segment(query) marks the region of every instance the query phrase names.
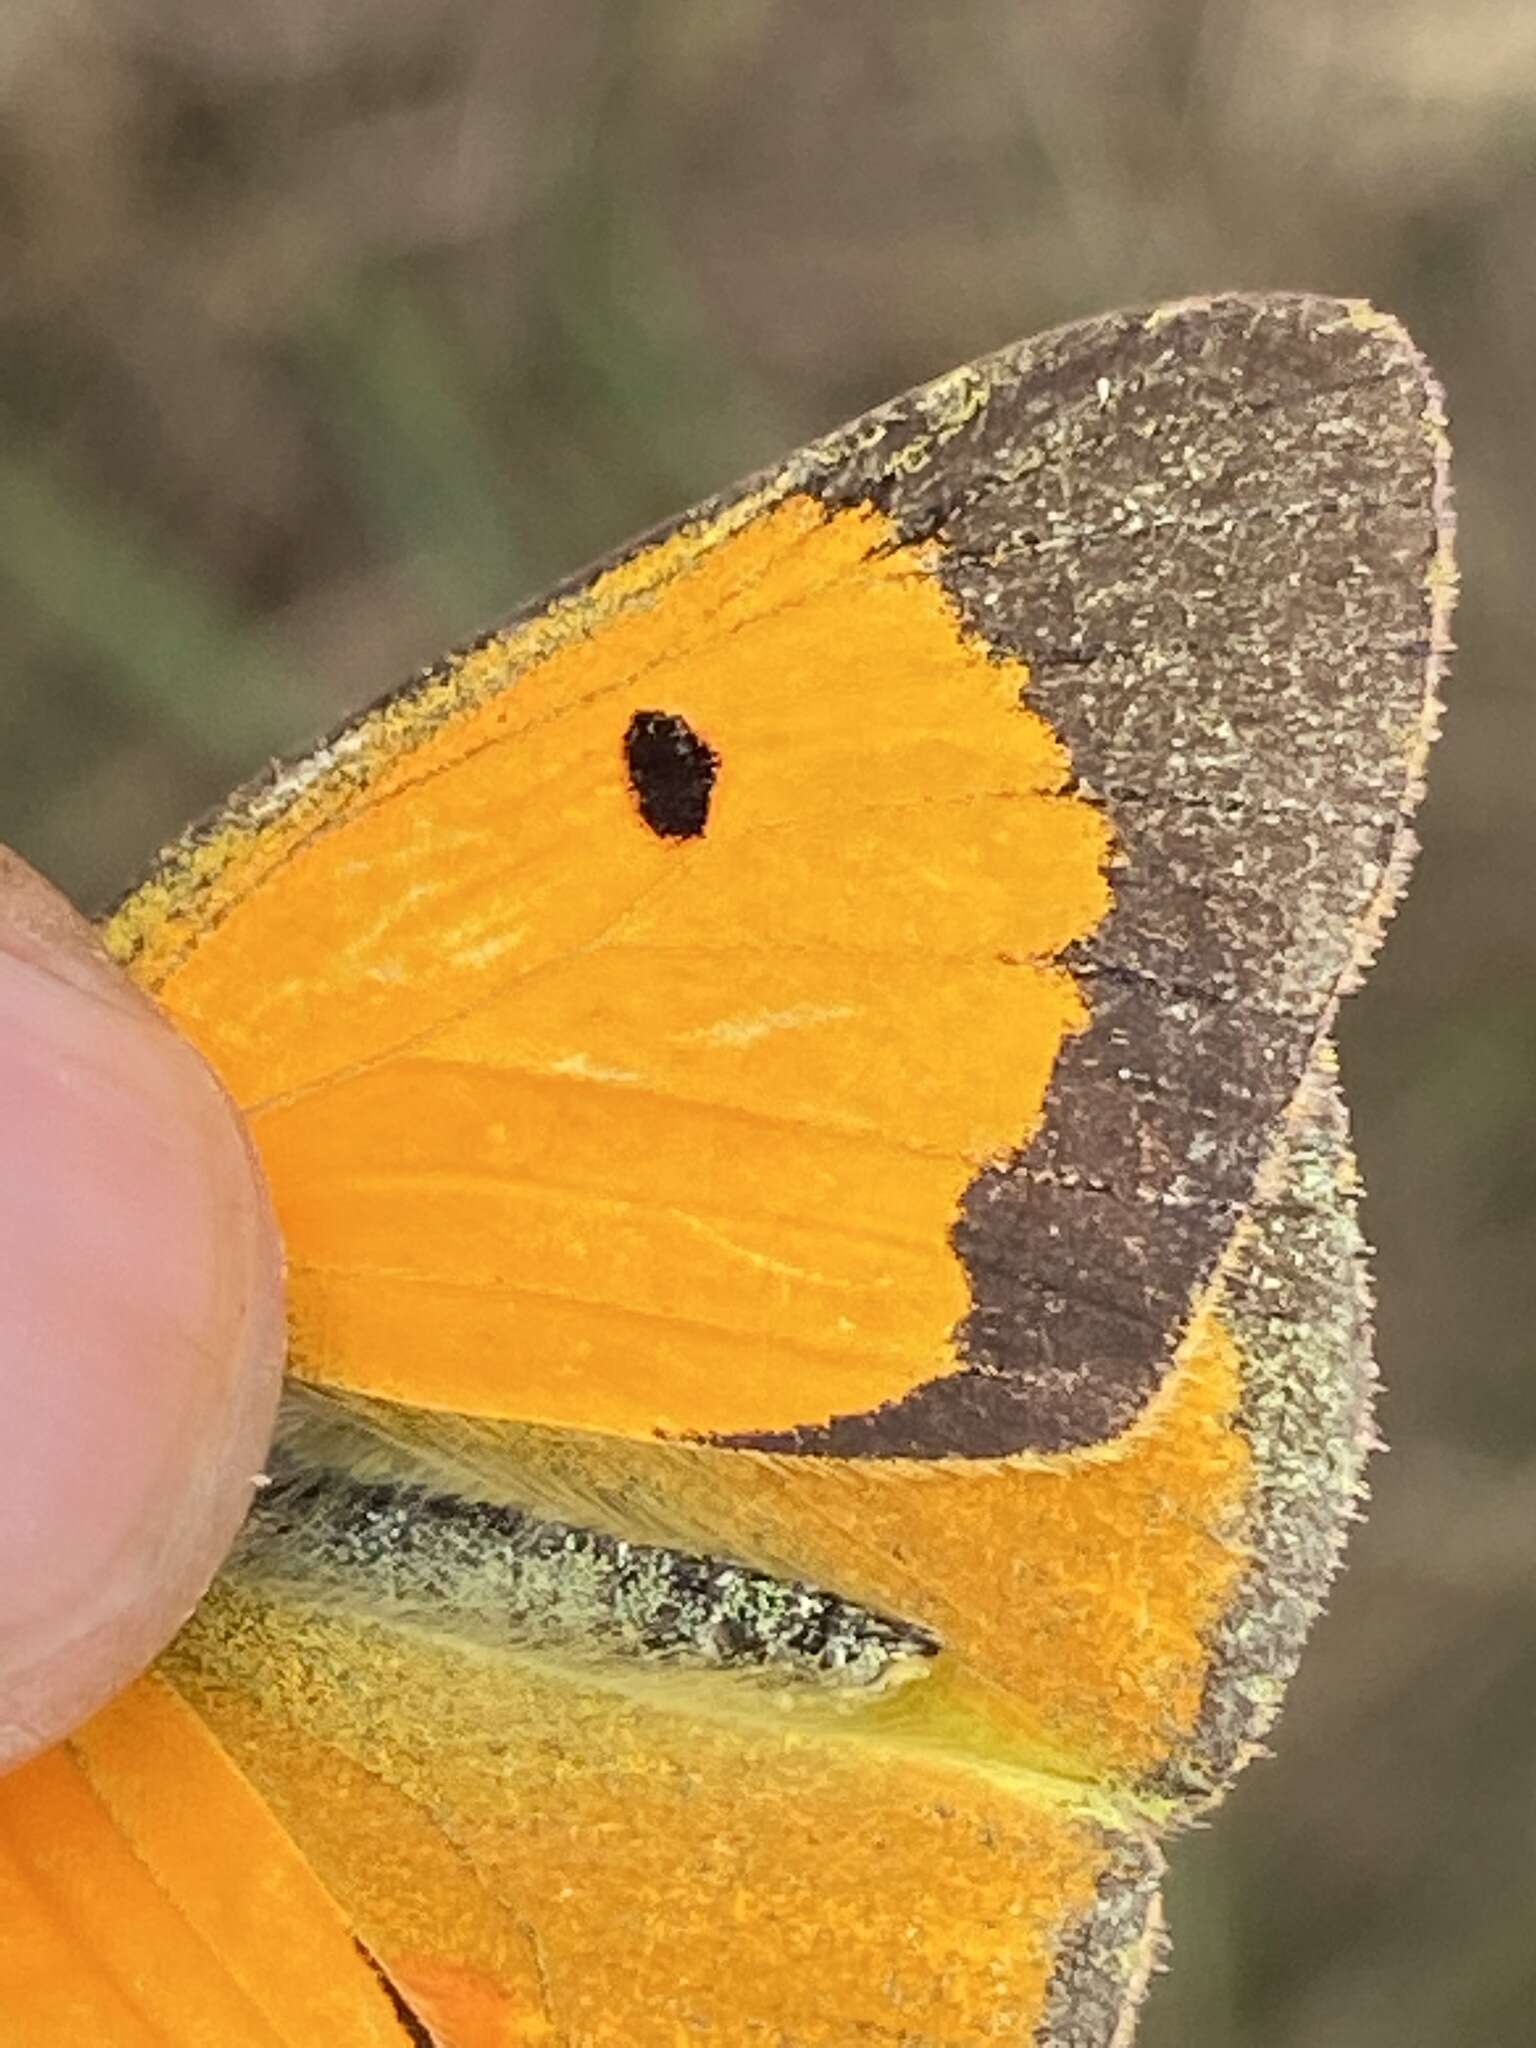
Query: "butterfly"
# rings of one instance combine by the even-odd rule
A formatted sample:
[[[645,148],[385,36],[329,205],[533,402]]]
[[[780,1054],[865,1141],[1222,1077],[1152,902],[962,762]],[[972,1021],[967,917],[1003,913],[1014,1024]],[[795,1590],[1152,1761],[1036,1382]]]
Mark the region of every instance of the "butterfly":
[[[1444,418],[1435,380],[1399,324],[1357,302],[1225,296],[1088,320],[989,357],[877,411],[600,564],[252,784],[171,847],[105,925],[109,947],[210,1059],[246,1115],[288,1244],[292,1372],[267,1483],[227,1570],[157,1668],[78,1735],[0,1785],[0,2042],[7,2048],[504,2048],[504,2044],[1124,2044],[1160,1944],[1161,1840],[1210,1805],[1269,1728],[1356,1509],[1373,1379],[1356,1185],[1329,1032],[1403,885],[1454,591]]]

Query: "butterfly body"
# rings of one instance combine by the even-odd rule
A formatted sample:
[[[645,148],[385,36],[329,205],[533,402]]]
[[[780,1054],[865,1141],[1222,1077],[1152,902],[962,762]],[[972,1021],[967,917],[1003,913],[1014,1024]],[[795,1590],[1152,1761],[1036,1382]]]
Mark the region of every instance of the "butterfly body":
[[[236,1799],[258,1801],[361,1954],[355,2039],[491,2048],[503,2043],[1123,2043],[1156,1950],[1160,1836],[1209,1802],[1267,1729],[1335,1563],[1369,1435],[1370,1347],[1352,1167],[1327,1034],[1400,889],[1445,641],[1450,578],[1443,433],[1434,383],[1399,327],[1356,305],[1283,298],[1213,300],[1082,324],[941,379],[643,542],[379,706],[175,846],[108,925],[113,948],[212,1058],[248,1117],[289,1242],[294,1375],[270,1491],[225,1577],[166,1659],[153,1714],[220,1748]],[[75,1763],[110,1817],[114,1782],[86,1736]],[[162,1986],[161,2042],[201,2039]],[[167,1846],[139,1858],[172,1891]]]

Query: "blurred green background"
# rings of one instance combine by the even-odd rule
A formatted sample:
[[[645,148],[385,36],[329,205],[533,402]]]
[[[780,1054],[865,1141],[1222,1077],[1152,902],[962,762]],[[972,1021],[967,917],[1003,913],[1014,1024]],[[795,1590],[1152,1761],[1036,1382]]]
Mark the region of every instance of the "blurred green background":
[[[1465,590],[1452,712],[1435,765],[1421,873],[1377,975],[1343,1030],[1378,1262],[1388,1456],[1376,1464],[1373,1509],[1277,1740],[1210,1829],[1175,1846],[1170,1905],[1177,1965],[1152,1996],[1143,2048],[1502,2048],[1536,2039],[1536,1144],[1536,919],[1531,911],[1536,751],[1536,11],[1523,0],[1070,0],[955,0],[927,10],[867,0],[498,0],[14,0],[0,11],[0,583],[8,641],[0,710],[0,831],[94,909],[136,874],[159,840],[274,751],[289,749],[559,573],[869,403],[1018,334],[1106,306],[1216,286],[1303,286],[1369,295],[1405,317],[1448,381],[1457,433]]]

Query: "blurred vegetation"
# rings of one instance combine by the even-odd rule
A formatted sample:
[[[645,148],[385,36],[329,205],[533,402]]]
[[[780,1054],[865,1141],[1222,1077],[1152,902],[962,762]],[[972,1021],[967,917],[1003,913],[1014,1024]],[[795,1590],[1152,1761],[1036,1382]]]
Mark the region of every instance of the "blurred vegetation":
[[[1517,0],[1074,0],[1070,6],[661,0],[82,0],[1,11],[0,581],[9,646],[0,709],[0,831],[95,907],[135,875],[157,842],[271,751],[289,749],[554,576],[825,425],[1008,337],[1106,306],[1219,285],[1309,286],[1369,295],[1405,316],[1448,380],[1457,427],[1466,586],[1454,704],[1435,770],[1420,881],[1343,1036],[1379,1256],[1386,1434],[1373,1511],[1281,1731],[1278,1760],[1252,1770],[1213,1829],[1176,1847],[1170,1908],[1178,1965],[1152,1998],[1144,2048],[1499,2047],[1532,2039],[1536,1980],[1536,1240],[1536,921],[1532,917],[1536,496],[1536,12]]]

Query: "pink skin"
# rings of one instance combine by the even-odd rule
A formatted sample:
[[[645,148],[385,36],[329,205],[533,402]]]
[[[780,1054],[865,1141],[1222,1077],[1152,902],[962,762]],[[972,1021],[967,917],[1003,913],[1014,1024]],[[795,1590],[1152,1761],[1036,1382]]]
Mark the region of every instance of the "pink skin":
[[[275,1412],[283,1351],[281,1248],[263,1184],[236,1110],[202,1061],[105,957],[88,926],[52,888],[13,857],[0,851],[0,1772],[67,1733],[149,1663],[196,1604],[233,1539],[261,1472]]]

